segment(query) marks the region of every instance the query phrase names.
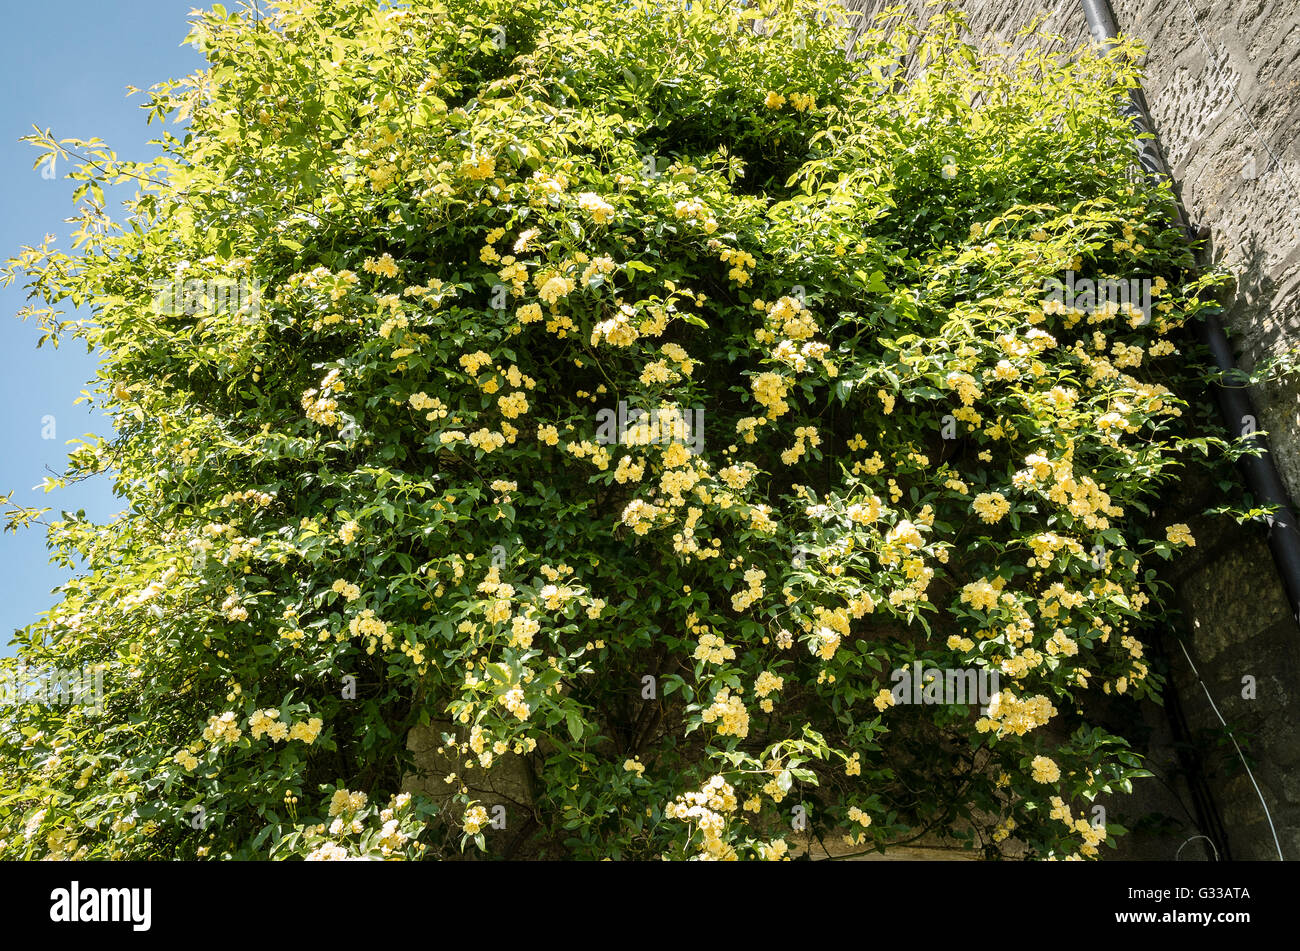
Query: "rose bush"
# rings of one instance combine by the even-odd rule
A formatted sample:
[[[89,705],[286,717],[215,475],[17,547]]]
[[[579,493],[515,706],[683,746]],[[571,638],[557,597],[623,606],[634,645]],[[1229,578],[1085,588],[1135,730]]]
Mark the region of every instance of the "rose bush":
[[[1143,656],[1142,632],[1165,616],[1153,559],[1193,540],[1151,514],[1195,440],[1179,397],[1183,325],[1208,304],[1181,236],[1165,224],[1170,195],[1136,175],[1119,97],[1137,75],[1128,45],[1104,57],[1044,36],[1023,60],[976,54],[952,15],[927,26],[886,19],[856,40],[835,6],[422,0],[393,9],[353,0],[285,0],[266,14],[215,7],[192,21],[209,69],[149,92],[148,116],[184,122],[150,163],[123,162],[98,141],[33,139],[73,164],[83,210],[75,251],[27,247],[5,273],[29,284],[45,341],[80,337],[104,357],[92,398],[115,415],[117,434],[75,446],[65,480],[110,471],[126,509],[105,525],[68,512],[50,527],[51,546],[71,574],[57,607],[18,635],[22,663],[104,667],[104,709],[25,702],[6,709],[0,741],[0,855],[7,857],[452,856],[783,858],[798,843],[791,816],[870,851],[932,833],[996,854],[1012,838],[1037,857],[1090,857],[1122,830],[1089,823],[1088,802],[1143,775],[1137,755],[1085,715],[1089,695],[1155,696],[1161,681]],[[892,672],[914,665],[999,674],[992,703],[908,703]],[[1045,283],[1066,274],[1150,279],[1151,306],[1045,296]],[[468,773],[512,760],[528,779],[501,832]],[[412,786],[408,733],[431,724],[460,768],[432,778],[441,799]],[[110,220],[104,186],[137,183],[125,222]],[[65,305],[89,305],[93,318],[68,319]],[[14,526],[39,514],[11,507]]]

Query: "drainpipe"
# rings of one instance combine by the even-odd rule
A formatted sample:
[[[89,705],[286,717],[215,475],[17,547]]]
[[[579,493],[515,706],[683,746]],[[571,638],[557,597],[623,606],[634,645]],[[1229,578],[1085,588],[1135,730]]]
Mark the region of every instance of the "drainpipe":
[[[1242,443],[1259,450],[1259,454],[1242,456],[1240,463],[1247,486],[1258,502],[1275,507],[1269,521],[1268,543],[1295,621],[1300,626],[1300,532],[1291,502],[1271,456],[1266,438],[1254,431],[1253,421],[1259,417],[1244,386],[1231,385],[1235,363],[1233,351],[1217,315],[1209,314],[1199,323],[1202,337],[1223,380],[1214,387],[1223,423],[1229,434],[1240,434]],[[1122,110],[1131,120],[1137,135],[1138,160],[1150,178],[1173,182],[1155,135],[1149,109],[1143,91],[1139,87],[1130,90],[1129,102]],[[1109,0],[1082,0],[1083,12],[1095,41],[1105,46],[1116,39],[1119,29]],[[1175,223],[1193,243],[1199,238],[1189,222],[1182,200],[1175,190]]]

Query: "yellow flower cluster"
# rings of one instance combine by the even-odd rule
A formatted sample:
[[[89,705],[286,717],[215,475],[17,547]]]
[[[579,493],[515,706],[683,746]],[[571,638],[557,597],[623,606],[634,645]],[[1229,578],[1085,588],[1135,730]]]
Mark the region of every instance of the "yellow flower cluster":
[[[534,636],[539,632],[540,628],[539,622],[531,618],[523,616],[516,616],[511,623],[511,636],[509,642],[509,646],[521,649],[527,649],[531,647]]]
[[[644,535],[648,533],[656,518],[664,513],[663,509],[641,499],[633,499],[625,508],[621,516],[622,523],[628,525],[636,535]]]
[[[732,597],[732,605],[734,611],[741,612],[745,610],[763,595],[763,581],[766,576],[765,572],[756,568],[752,568],[745,571],[744,578],[747,585],[746,589],[737,591]]]
[[[590,215],[597,224],[607,223],[614,215],[615,208],[598,195],[592,192],[584,192],[579,195],[578,200],[579,207]]]
[[[334,817],[357,812],[364,808],[368,801],[367,793],[359,791],[351,792],[345,789],[338,789],[333,793],[328,809],[328,816]]]
[[[273,494],[250,489],[240,492],[226,493],[219,501],[219,506],[226,507],[238,503],[247,501],[263,508],[269,507],[275,498]]]
[[[782,690],[784,685],[784,679],[766,670],[761,672],[756,681],[755,688],[755,693],[760,697],[764,697],[773,692]]]
[[[964,406],[971,406],[983,394],[975,380],[969,373],[952,371],[945,378],[945,382],[949,389],[955,389]]]
[[[198,765],[198,760],[189,750],[180,750],[174,757],[174,762],[180,765],[187,770],[194,770]]]
[[[816,321],[800,299],[784,295],[767,307],[768,325],[773,327],[775,332],[793,341],[807,340],[820,331]]]
[[[468,809],[463,818],[464,829],[467,834],[473,836],[478,834],[489,821],[487,810],[482,806],[475,805]]]
[[[1053,532],[1044,532],[1032,537],[1028,543],[1034,552],[1034,558],[1030,559],[1028,563],[1030,567],[1049,568],[1056,559],[1058,554],[1063,551],[1074,556],[1082,556],[1084,552],[1083,547],[1077,540],[1061,536]]]
[[[337,401],[333,396],[344,392],[345,388],[341,378],[341,371],[337,368],[330,371],[321,382],[319,389],[309,389],[303,393],[301,402],[308,419],[322,426],[332,426],[340,423],[340,417],[337,411],[338,405]]]
[[[725,249],[720,252],[720,261],[731,265],[728,275],[729,279],[741,286],[750,282],[751,276],[750,272],[756,265],[756,261],[749,253],[739,250]]]
[[[593,347],[598,345],[602,337],[612,346],[623,348],[630,347],[640,336],[640,331],[631,323],[636,314],[635,310],[624,303],[613,317],[594,325],[590,341]]]
[[[239,604],[238,596],[234,594],[230,594],[223,602],[221,606],[221,613],[228,619],[234,621],[240,621],[247,620],[248,616],[248,610]]]
[[[529,405],[525,394],[521,391],[515,391],[498,399],[498,406],[503,416],[509,419],[513,419],[529,412]]]
[[[924,539],[917,525],[910,520],[904,519],[896,523],[885,535],[883,549],[881,555],[882,563],[889,565],[896,564],[900,559],[900,553],[913,551],[922,547],[924,543]]]
[[[448,415],[448,409],[441,399],[430,397],[425,392],[418,392],[409,397],[409,403],[414,409],[421,410],[427,409],[426,420],[433,421],[444,418]]]
[[[471,377],[475,377],[483,368],[492,364],[492,356],[482,351],[462,354],[458,359],[459,364]]]
[[[792,466],[796,464],[806,451],[806,442],[814,447],[819,446],[821,442],[821,437],[813,426],[796,427],[795,434],[796,442],[793,447],[781,453],[781,459],[784,464]]]
[[[237,726],[236,715],[230,710],[218,716],[212,716],[208,718],[207,725],[203,732],[203,740],[216,746],[222,743],[232,745],[242,737],[242,730]]]
[[[758,471],[754,463],[747,462],[737,465],[728,466],[718,470],[718,476],[731,488],[735,490],[743,490],[750,482]]]
[[[984,522],[990,524],[998,522],[1010,509],[1010,504],[1006,497],[999,493],[979,493],[972,502],[972,508]]]
[[[531,712],[530,706],[525,702],[524,693],[521,687],[517,685],[501,695],[497,700],[511,713],[520,720],[527,720]]]
[[[553,307],[560,299],[565,297],[576,288],[576,282],[572,277],[552,272],[539,272],[535,279],[539,297],[545,302]]]
[[[774,420],[789,411],[789,404],[784,400],[789,391],[790,383],[778,374],[770,372],[764,372],[754,377],[751,381],[751,388],[757,401],[767,409],[767,417]]]
[[[468,443],[486,454],[501,448],[507,441],[507,436],[486,428],[480,428],[468,436]]]
[[[249,727],[250,733],[254,739],[259,739],[264,735],[268,735],[273,742],[282,742],[288,737],[289,726],[279,720],[280,714],[278,710],[271,708],[264,710],[257,710],[249,717]]]
[[[387,650],[391,650],[393,646],[393,639],[386,623],[377,617],[372,609],[366,609],[350,620],[348,630],[351,637],[364,636],[368,638],[367,649],[367,654],[373,654],[380,643]]]
[[[1104,531],[1109,527],[1109,517],[1121,517],[1124,513],[1122,508],[1112,505],[1110,497],[1091,477],[1074,475],[1072,463],[1068,456],[1052,463],[1040,455],[1032,455],[1026,458],[1028,468],[1018,471],[1013,477],[1013,485],[1023,490],[1037,490],[1052,502],[1065,508],[1089,529]],[[1051,483],[1045,490],[1039,484],[1051,479]]]
[[[736,656],[735,650],[726,644],[722,637],[714,633],[706,632],[700,635],[698,644],[693,656],[697,660],[702,660],[708,663],[721,664],[728,660],[733,660]]]
[[[988,706],[988,716],[977,721],[976,728],[981,733],[995,731],[1000,735],[1010,734],[1020,736],[1048,722],[1058,712],[1047,697],[1038,695],[1022,700],[1005,690],[993,696]]]
[[[992,583],[985,579],[981,579],[963,586],[960,597],[961,602],[968,604],[977,610],[992,611],[998,604],[1001,589],[1004,579],[998,578]]]
[[[726,815],[736,811],[738,803],[733,787],[720,775],[715,775],[697,792],[689,792],[679,796],[665,807],[664,813],[667,817],[692,824],[702,833],[703,840],[700,846],[700,858],[715,859],[736,859],[735,850],[723,841],[726,825]]]
[[[323,721],[317,717],[312,717],[305,721],[298,721],[292,724],[289,735],[289,740],[297,740],[309,745],[313,744],[323,728]]]
[[[386,253],[377,259],[371,257],[366,259],[362,265],[362,271],[378,274],[385,277],[394,278],[398,276],[400,272],[394,259],[391,254]]]
[[[732,695],[729,687],[724,687],[715,697],[710,706],[703,711],[702,719],[706,724],[721,720],[718,731],[721,736],[732,735],[743,739],[748,735],[749,725],[749,714],[739,695]]]
[[[1060,769],[1054,761],[1046,756],[1039,755],[1034,757],[1031,764],[1032,778],[1037,782],[1046,784],[1057,782],[1060,778]]]
[[[344,847],[331,841],[327,841],[322,843],[306,855],[306,861],[343,861],[351,859],[353,855]]]
[[[287,740],[299,740],[310,746],[315,740],[323,727],[322,719],[313,717],[308,720],[295,722],[291,725],[280,721],[280,712],[272,707],[265,710],[256,710],[249,718],[249,728],[251,736],[255,739],[260,739],[264,734],[274,742],[281,742]]]
[[[645,462],[636,462],[632,456],[622,456],[614,473],[615,481],[621,484],[640,481],[644,474],[645,468]]]
[[[882,513],[882,501],[872,493],[864,503],[856,503],[849,506],[846,510],[846,514],[852,523],[862,525],[870,525],[879,519]]]
[[[473,181],[482,181],[493,177],[496,172],[496,162],[493,156],[481,155],[467,155],[462,161],[460,167],[460,174]]]
[[[701,223],[706,234],[713,234],[719,226],[717,221],[702,202],[697,199],[678,200],[674,205],[674,216],[679,219],[693,220]]]
[[[357,599],[361,593],[361,589],[356,584],[347,582],[343,579],[336,579],[332,586],[331,590],[343,596],[346,602],[350,602]]]
[[[840,633],[828,626],[823,625],[817,628],[809,647],[824,660],[829,660],[833,658],[841,643],[842,637]]]
[[[1080,854],[1087,857],[1096,857],[1098,853],[1097,847],[1108,838],[1105,824],[1100,822],[1094,824],[1082,817],[1075,819],[1068,805],[1058,796],[1052,796],[1050,800],[1052,807],[1049,818],[1061,821],[1070,831],[1079,835],[1082,840],[1080,847]]]

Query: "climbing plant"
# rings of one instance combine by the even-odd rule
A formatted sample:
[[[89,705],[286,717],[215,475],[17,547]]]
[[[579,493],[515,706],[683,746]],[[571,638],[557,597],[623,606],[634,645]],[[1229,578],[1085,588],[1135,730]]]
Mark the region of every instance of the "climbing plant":
[[[1129,746],[1088,717],[1089,697],[1158,695],[1141,635],[1166,615],[1155,560],[1194,542],[1185,525],[1163,525],[1152,507],[1206,443],[1185,420],[1183,326],[1209,304],[1162,189],[1136,174],[1120,97],[1138,76],[1131,44],[1101,54],[1043,34],[1019,58],[976,52],[953,13],[921,26],[894,12],[859,33],[835,5],[464,0],[284,2],[196,12],[190,34],[208,68],[145,93],[147,118],[163,125],[156,160],[125,162],[97,140],[31,138],[79,183],[75,248],[25,247],[3,273],[29,287],[42,342],[80,339],[103,357],[90,397],[114,417],[115,434],[76,443],[62,479],[111,478],[125,508],[105,524],[68,512],[47,524],[53,555],[70,571],[56,607],[21,632],[6,671],[97,670],[97,703],[22,697],[0,713],[0,857],[374,857],[783,858],[831,837],[867,852],[930,836],[997,854],[1090,859],[1125,830],[1095,820],[1090,803],[1145,774]],[[115,216],[103,189],[127,183],[136,196]],[[410,752],[413,729],[435,736],[433,756]],[[10,527],[46,520],[10,502]],[[952,683],[990,686],[954,699]]]

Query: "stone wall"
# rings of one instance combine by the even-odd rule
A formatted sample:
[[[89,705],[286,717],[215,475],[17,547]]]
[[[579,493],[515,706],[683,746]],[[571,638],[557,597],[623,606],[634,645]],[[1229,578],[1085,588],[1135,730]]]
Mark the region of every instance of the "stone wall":
[[[1278,847],[1261,801],[1267,805],[1282,853],[1288,859],[1300,858],[1300,632],[1291,616],[1260,524],[1243,527],[1196,515],[1223,495],[1210,484],[1188,486],[1171,504],[1193,528],[1199,544],[1169,572],[1184,616],[1156,648],[1168,665],[1172,685],[1164,710],[1151,705],[1131,727],[1159,778],[1140,783],[1135,795],[1109,805],[1110,816],[1135,829],[1120,851],[1121,858],[1190,858],[1277,859]],[[1300,0],[1248,0],[1225,5],[1204,0],[1112,0],[1119,28],[1149,45],[1144,88],[1162,145],[1193,224],[1208,229],[1207,259],[1231,268],[1238,285],[1224,321],[1244,370],[1300,345],[1300,83]],[[1043,29],[1080,43],[1091,38],[1078,0],[955,0],[979,45],[1022,47],[1029,41],[1014,35],[1038,16]],[[1267,430],[1279,470],[1293,499],[1300,496],[1300,383],[1293,381],[1254,389],[1259,428]],[[843,0],[844,7],[870,15],[895,4],[893,0]],[[1254,774],[1251,779],[1218,716],[1230,725]],[[923,18],[934,11],[922,0],[904,0],[903,6]]]

